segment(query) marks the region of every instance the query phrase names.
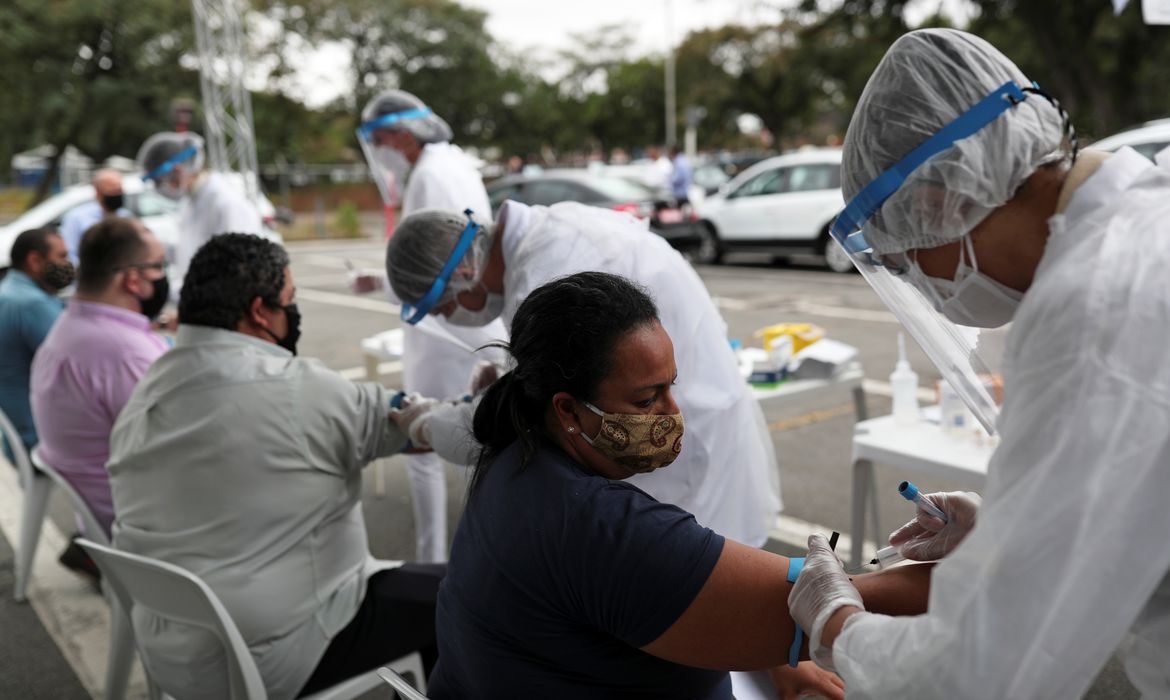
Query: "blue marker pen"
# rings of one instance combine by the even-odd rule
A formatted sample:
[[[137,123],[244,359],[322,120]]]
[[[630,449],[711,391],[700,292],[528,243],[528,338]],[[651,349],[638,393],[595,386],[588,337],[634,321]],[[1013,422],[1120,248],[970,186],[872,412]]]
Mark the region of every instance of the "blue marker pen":
[[[948,518],[944,512],[923,496],[912,482],[902,481],[898,488],[898,492],[903,498],[916,504],[916,506],[928,514],[936,517],[947,524]],[[880,568],[884,568],[904,560],[904,556],[896,546],[888,546],[877,551],[875,558],[870,562],[871,566],[875,564]]]

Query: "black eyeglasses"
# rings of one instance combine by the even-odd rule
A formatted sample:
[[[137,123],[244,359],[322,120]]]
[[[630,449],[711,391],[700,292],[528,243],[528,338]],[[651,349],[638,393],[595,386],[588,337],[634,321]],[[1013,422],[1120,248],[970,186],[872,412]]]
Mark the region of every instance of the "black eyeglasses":
[[[169,262],[166,260],[162,260],[162,261],[150,263],[139,263],[129,264],[116,269],[115,271],[119,271],[132,268],[137,269],[154,269],[164,273],[169,266]]]

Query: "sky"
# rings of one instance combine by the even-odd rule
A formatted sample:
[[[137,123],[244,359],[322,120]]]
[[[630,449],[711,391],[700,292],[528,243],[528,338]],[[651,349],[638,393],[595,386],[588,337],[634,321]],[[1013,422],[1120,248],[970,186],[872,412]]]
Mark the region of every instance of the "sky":
[[[591,0],[581,2],[558,2],[547,0],[460,0],[465,4],[488,12],[487,27],[492,36],[515,53],[533,52],[536,58],[553,58],[559,48],[570,46],[574,34],[589,34],[606,25],[621,24],[633,39],[629,55],[634,56],[665,53],[670,35],[672,45],[678,42],[690,31],[736,23],[749,25],[779,21],[781,14],[779,8],[793,4],[793,0]],[[347,75],[348,56],[344,46],[333,44],[305,53],[298,68],[298,81],[302,99],[314,107],[326,104],[344,92],[348,86],[336,80],[338,75]],[[911,6],[907,18],[912,25],[941,7],[954,14],[961,14],[962,0],[919,0]]]

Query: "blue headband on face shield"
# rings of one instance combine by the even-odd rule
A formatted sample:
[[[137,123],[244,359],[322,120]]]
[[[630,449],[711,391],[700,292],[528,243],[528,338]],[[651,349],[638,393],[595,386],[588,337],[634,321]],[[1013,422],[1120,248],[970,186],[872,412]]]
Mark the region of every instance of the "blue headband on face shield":
[[[429,116],[433,113],[431,109],[423,107],[409,110],[385,114],[370,120],[361,124],[357,130],[360,136],[369,139],[375,130],[389,126],[401,121],[421,118]]]
[[[198,151],[196,146],[191,145],[163,163],[151,172],[142,176],[143,181],[157,180],[168,174],[178,165],[194,157]]]
[[[425,295],[415,304],[403,303],[401,310],[401,319],[407,323],[414,325],[420,322],[428,314],[444,293],[455,269],[463,259],[470,247],[476,235],[483,228],[471,218],[474,212],[470,209],[466,209],[464,213],[468,218],[468,222],[450,256],[431,287]]]
[[[952,121],[867,185],[846,205],[831,227],[831,234],[850,255],[858,255],[871,248],[861,231],[862,225],[900,188],[911,173],[933,156],[952,147],[958,141],[975,134],[1013,106],[1027,99],[1027,91],[1010,80]],[[1038,89],[1034,84],[1028,93]]]

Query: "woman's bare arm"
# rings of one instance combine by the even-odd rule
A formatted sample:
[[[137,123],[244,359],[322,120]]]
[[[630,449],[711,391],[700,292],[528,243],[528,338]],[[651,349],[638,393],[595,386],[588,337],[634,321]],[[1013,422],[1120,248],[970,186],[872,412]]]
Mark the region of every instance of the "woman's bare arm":
[[[680,664],[720,670],[760,670],[786,663],[794,634],[794,624],[788,612],[788,597],[792,584],[787,582],[788,558],[727,540],[711,576],[687,609],[665,633],[642,649],[648,653]],[[861,594],[867,610],[893,615],[909,615],[925,613],[932,565],[910,565],[854,576],[853,581]],[[808,659],[806,648],[801,657]]]

